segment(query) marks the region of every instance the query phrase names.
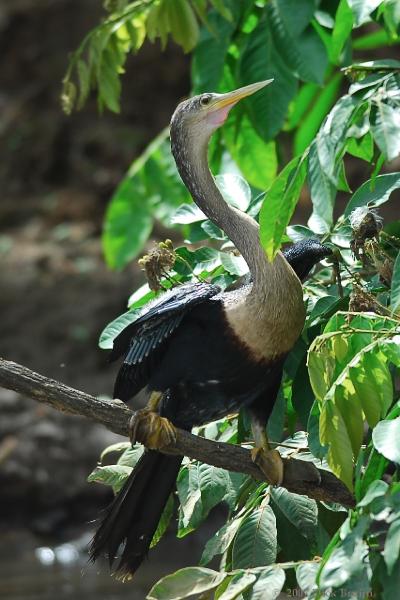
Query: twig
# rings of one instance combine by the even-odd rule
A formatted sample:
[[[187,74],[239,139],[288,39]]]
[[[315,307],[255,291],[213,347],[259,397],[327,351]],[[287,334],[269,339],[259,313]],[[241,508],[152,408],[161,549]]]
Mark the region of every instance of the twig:
[[[0,358],[0,386],[15,391],[66,413],[83,416],[103,425],[115,433],[128,436],[128,427],[132,412],[121,401],[100,399],[43,376],[21,365]],[[232,471],[248,474],[258,480],[264,480],[264,476],[251,459],[250,450],[238,446],[209,440],[178,429],[176,442],[162,450],[164,453],[183,455],[196,460]],[[313,463],[293,458],[284,458],[285,474],[283,486],[290,491],[328,502],[336,502],[348,507],[354,506],[354,498],[346,487],[331,472],[321,469],[317,469]]]

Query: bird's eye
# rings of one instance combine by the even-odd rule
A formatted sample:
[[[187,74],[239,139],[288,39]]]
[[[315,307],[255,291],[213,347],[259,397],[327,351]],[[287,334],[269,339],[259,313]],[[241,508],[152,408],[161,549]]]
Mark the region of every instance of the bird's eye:
[[[210,94],[203,94],[200,99],[200,103],[202,106],[206,106],[210,103],[211,99],[212,98]]]

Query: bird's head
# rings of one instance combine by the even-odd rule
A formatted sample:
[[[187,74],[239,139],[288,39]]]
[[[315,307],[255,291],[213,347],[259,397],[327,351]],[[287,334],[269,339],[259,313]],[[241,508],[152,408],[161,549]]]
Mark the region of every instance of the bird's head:
[[[314,266],[320,261],[333,255],[333,250],[328,246],[315,239],[306,239],[294,244],[283,251],[284,256],[298,276],[301,281],[304,281]]]
[[[270,79],[245,86],[230,92],[221,94],[215,93],[205,93],[191,98],[180,103],[177,107],[171,119],[171,137],[183,136],[195,139],[197,144],[203,142],[207,143],[212,133],[224,123],[231,109],[241,100],[251,95],[271,83],[274,79]]]

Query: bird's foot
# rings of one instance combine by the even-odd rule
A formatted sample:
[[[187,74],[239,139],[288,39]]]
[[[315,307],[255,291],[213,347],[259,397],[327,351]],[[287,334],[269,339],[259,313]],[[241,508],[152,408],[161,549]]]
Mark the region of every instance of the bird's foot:
[[[252,460],[261,470],[270,484],[276,486],[281,485],[284,477],[284,467],[282,459],[277,449],[272,450],[261,447],[256,447],[251,450],[251,456]]]
[[[129,435],[131,443],[134,444],[140,436],[141,441],[147,448],[156,450],[168,446],[176,441],[176,430],[173,424],[167,419],[158,415],[153,411],[145,408],[135,412],[130,421],[129,428]]]

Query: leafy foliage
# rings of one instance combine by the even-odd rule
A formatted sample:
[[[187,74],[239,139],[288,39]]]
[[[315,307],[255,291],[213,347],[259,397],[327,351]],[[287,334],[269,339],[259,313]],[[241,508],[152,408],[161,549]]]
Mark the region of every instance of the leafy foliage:
[[[121,78],[127,54],[139,51],[146,38],[165,46],[169,36],[187,52],[192,52],[192,92],[224,91],[273,76],[275,83],[237,106],[210,145],[209,160],[224,199],[259,220],[261,244],[272,261],[284,242],[316,237],[337,248],[341,263],[341,285],[334,280],[328,262],[305,283],[307,315],[303,334],[286,361],[282,386],[267,429],[283,456],[293,453],[335,473],[354,493],[356,505],[351,511],[257,483],[245,476],[186,459],[178,477],[178,537],[193,533],[217,504],[225,503],[228,519],[205,546],[199,566],[182,569],[160,580],[149,593],[148,599],[173,600],[195,596],[219,599],[260,600],[277,598],[284,586],[299,588],[310,600],[335,595],[362,598],[371,593],[386,600],[396,599],[400,588],[400,487],[400,405],[397,375],[400,365],[400,220],[383,225],[374,210],[400,192],[400,172],[393,172],[400,153],[400,60],[378,58],[391,53],[389,46],[399,42],[400,14],[395,0],[212,0],[107,0],[105,19],[89,33],[72,57],[64,82],[63,103],[67,112],[82,106],[92,89],[97,91],[99,106],[118,112]],[[121,269],[144,249],[156,220],[180,232],[186,244],[174,249],[174,267],[159,278],[164,289],[197,278],[226,287],[248,272],[247,266],[225,235],[194,206],[179,177],[169,151],[168,132],[164,130],[134,163],[116,190],[106,213],[103,238],[104,255],[110,267]],[[89,479],[111,485],[117,492],[139,457],[141,450],[120,445],[109,452],[123,452],[116,464],[98,466]],[[146,283],[129,297],[127,312],[108,325],[101,336],[100,347],[110,348],[118,331],[135,320],[155,294]],[[212,439],[235,443],[248,442],[249,434],[246,414],[205,425],[199,432]],[[289,225],[299,199],[309,193],[313,209],[307,225]],[[157,543],[168,527],[174,509],[170,498],[152,544]],[[361,181],[349,171],[350,160],[360,165]],[[220,571],[207,567],[220,556]]]

